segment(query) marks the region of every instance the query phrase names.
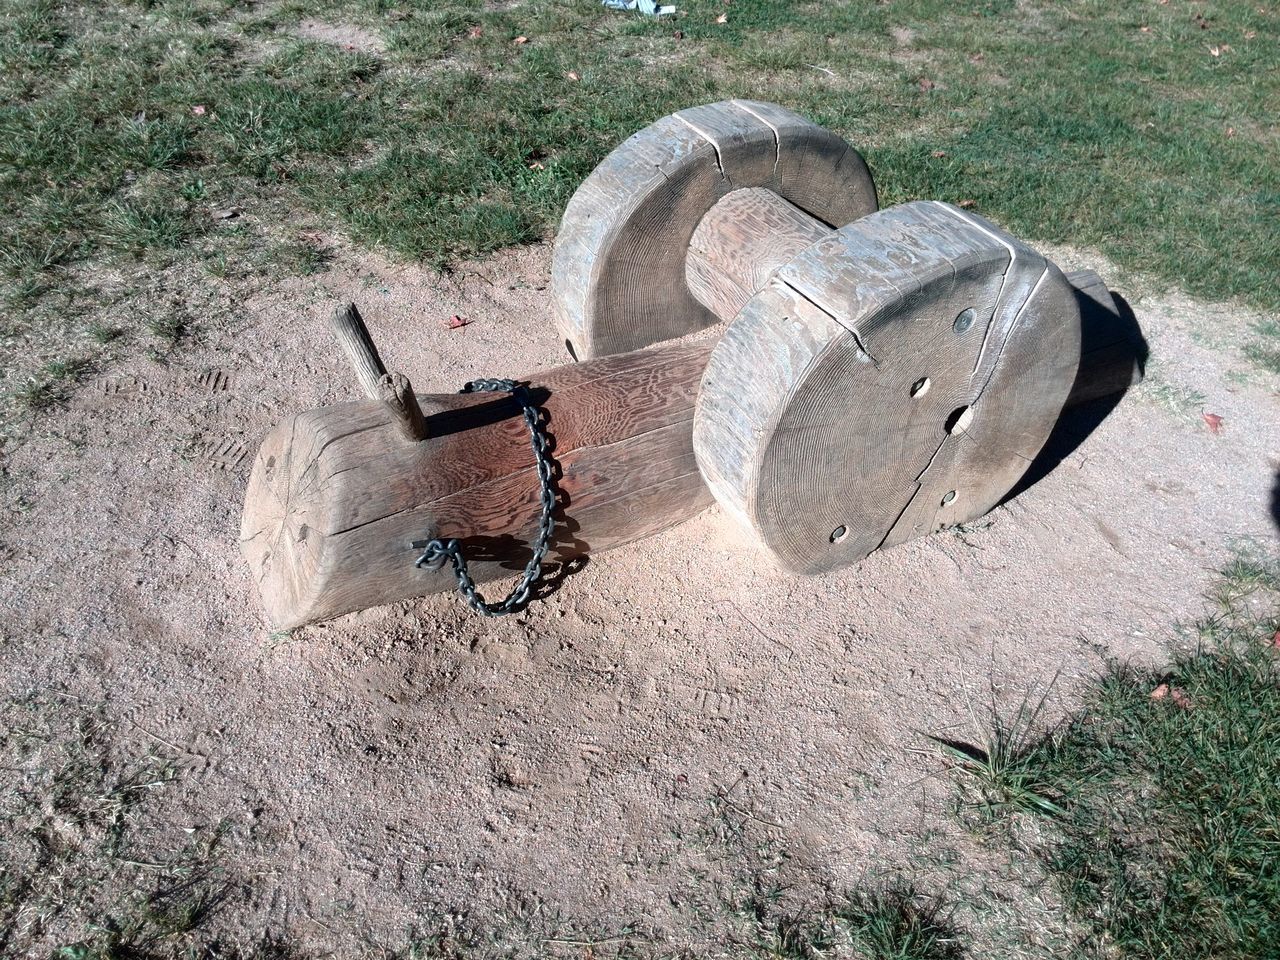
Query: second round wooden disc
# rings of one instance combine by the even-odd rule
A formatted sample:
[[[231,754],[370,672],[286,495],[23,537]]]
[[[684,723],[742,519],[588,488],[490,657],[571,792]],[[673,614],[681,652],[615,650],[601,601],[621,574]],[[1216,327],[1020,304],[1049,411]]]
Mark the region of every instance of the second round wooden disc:
[[[636,349],[709,326],[718,320],[692,296],[686,283],[685,262],[691,238],[703,216],[727,193],[743,187],[769,187],[824,224],[839,227],[877,209],[874,185],[863,158],[840,137],[777,105],[753,101],[732,100],[687,109],[662,119],[620,144],[589,176],[568,203],[556,240],[552,269],[556,321],[573,355],[579,360]]]

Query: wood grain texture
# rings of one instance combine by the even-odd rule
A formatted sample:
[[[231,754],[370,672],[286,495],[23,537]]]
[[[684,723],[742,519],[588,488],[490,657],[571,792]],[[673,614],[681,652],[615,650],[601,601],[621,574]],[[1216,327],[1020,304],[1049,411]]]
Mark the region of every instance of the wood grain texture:
[[[402,435],[408,442],[419,442],[427,436],[424,416],[410,382],[403,374],[389,374],[383,374],[378,383],[378,398],[388,410]]]
[[[1080,313],[1073,288],[1057,268],[992,224],[943,203],[913,203],[872,215],[820,241],[782,268],[728,329],[709,360],[695,414],[694,445],[700,468],[715,496],[789,570],[812,573],[853,562],[873,550],[982,515],[1012,487],[1048,437],[1076,378],[1079,360]],[[956,326],[958,317],[970,309],[973,320]]]
[[[552,269],[557,324],[575,356],[583,359],[632,350],[714,324],[716,318],[692,295],[686,282],[685,258],[693,233],[705,214],[728,192],[747,187],[770,187],[825,224],[843,225],[876,209],[875,189],[863,159],[843,139],[778,106],[751,101],[733,100],[684,110],[656,122],[618,146],[589,176],[568,204],[557,238]]]
[[[452,570],[426,571],[415,568],[412,540],[458,537],[477,581],[515,574],[523,568],[539,516],[538,482],[521,408],[508,396],[485,394],[422,396],[427,439],[406,445],[398,423],[381,403],[356,402],[307,411],[283,423],[264,440],[249,482],[240,540],[272,624],[281,629],[374,605],[455,588]],[[558,368],[530,378],[532,392],[543,410],[561,475],[556,479],[560,501],[550,559],[563,559],[609,548],[656,532],[706,509],[712,500],[698,472],[690,439],[696,387],[714,339],[703,335],[622,356]]]
[[[1011,488],[1038,451],[1063,406],[1119,392],[1140,377],[1139,345],[1102,280],[1088,270],[1067,278],[1033,251],[985,221],[945,204],[911,203],[834,232],[768,189],[746,188],[729,193],[704,217],[685,264],[709,314],[737,320],[651,348],[552,370],[531,380],[552,440],[561,498],[550,556],[563,559],[616,546],[680,522],[717,500],[789,569],[808,573],[850,563],[876,549],[981,515]],[[406,377],[382,373],[372,393],[379,401],[344,404],[297,415],[266,437],[252,472],[242,524],[242,544],[272,622],[280,629],[385,602],[455,588],[451,571],[418,571],[411,542],[438,536],[460,538],[478,581],[518,573],[527,560],[540,509],[534,462],[520,410],[510,398],[489,394],[416,396]],[[371,375],[382,367],[357,311],[352,306],[338,314],[358,368]],[[973,319],[961,328],[956,318],[971,309]]]
[[[380,358],[375,344],[355,303],[348,303],[335,310],[330,319],[330,326],[351,363],[364,394],[371,399],[380,399],[379,381],[387,372]]]
[[[832,229],[810,216],[772,190],[764,188],[744,188],[730,192],[713,206],[702,219],[694,233],[686,257],[686,281],[693,296],[715,316],[722,319],[732,319],[768,281],[775,271],[818,241],[830,235]]]

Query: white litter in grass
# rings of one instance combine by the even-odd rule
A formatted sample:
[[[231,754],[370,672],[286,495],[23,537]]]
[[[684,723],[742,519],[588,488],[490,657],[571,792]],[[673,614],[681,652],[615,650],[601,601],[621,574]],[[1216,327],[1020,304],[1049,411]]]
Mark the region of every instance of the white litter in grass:
[[[612,9],[631,11],[637,11],[648,16],[667,16],[676,14],[676,7],[672,5],[664,5],[660,6],[653,0],[602,0],[602,5]]]

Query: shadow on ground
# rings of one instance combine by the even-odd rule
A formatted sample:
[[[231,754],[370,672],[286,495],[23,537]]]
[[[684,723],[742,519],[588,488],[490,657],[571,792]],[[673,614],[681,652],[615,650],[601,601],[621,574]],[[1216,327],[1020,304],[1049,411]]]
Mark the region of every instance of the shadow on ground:
[[[1149,347],[1128,301],[1116,291],[1110,291],[1116,307],[1115,314],[1077,289],[1081,312],[1081,361],[1068,403],[1075,404],[1065,408],[1040,453],[1003,502],[1011,500],[1043,479],[1082,444],[1087,437],[1104,421],[1126,396],[1128,387],[1134,380],[1131,373],[1136,364],[1139,380],[1145,371],[1149,355]]]
[[[1275,482],[1272,489],[1271,500],[1271,515],[1279,533],[1280,531],[1280,471],[1278,471]]]

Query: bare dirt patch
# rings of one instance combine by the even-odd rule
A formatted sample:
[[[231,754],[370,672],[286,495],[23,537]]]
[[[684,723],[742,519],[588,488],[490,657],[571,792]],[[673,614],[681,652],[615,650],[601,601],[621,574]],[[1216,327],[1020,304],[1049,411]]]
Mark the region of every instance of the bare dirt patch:
[[[1276,380],[1249,372],[1226,332],[1250,322],[1239,310],[1153,291],[1129,293],[1153,352],[1152,377],[1090,432],[1087,417],[1063,428],[1060,465],[979,523],[870,557],[855,568],[810,580],[779,575],[714,510],[654,538],[597,557],[521,615],[492,621],[471,615],[452,594],[379,608],[279,636],[264,623],[237,543],[240,503],[258,439],[290,412],[358,395],[324,322],[337,300],[359,303],[391,368],[406,372],[420,391],[452,391],[472,377],[525,375],[567,361],[549,319],[548,247],[507,252],[447,277],[341,251],[331,271],[254,294],[161,365],[141,357],[110,367],[5,453],[0,665],[7,697],[51,689],[102,707],[127,745],[164,747],[183,771],[154,814],[187,830],[228,822],[224,851],[237,886],[208,923],[232,943],[255,943],[266,933],[341,955],[402,945],[415,931],[462,915],[536,943],[588,927],[613,946],[638,939],[719,951],[725,916],[705,906],[706,887],[732,878],[717,845],[717,809],[788,851],[788,870],[838,889],[944,849],[988,860],[946,817],[950,785],[922,734],[964,734],[991,693],[1014,700],[1056,674],[1066,699],[1109,658],[1158,660],[1175,621],[1199,612],[1198,591],[1236,538],[1274,538],[1269,502],[1280,466]],[[1050,936],[1033,912],[975,908],[960,920],[1010,953]],[[69,931],[50,929],[19,948],[42,957]],[[1055,251],[1064,268],[1109,266],[1077,251]],[[1224,418],[1216,434],[1201,418],[1208,411]],[[453,313],[472,322],[450,331]]]
[[[347,50],[379,55],[386,53],[386,43],[380,34],[366,27],[348,23],[330,23],[313,19],[304,19],[297,26],[296,33],[300,38],[334,45]]]

